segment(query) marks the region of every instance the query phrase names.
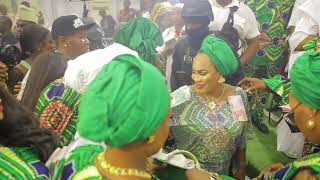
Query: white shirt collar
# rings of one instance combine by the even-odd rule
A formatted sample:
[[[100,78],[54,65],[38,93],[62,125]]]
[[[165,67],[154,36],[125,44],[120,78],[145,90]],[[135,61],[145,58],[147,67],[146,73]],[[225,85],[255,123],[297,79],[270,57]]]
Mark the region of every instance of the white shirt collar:
[[[233,6],[239,7],[240,3],[239,0],[232,0],[232,2],[228,5],[224,7],[222,7],[218,2],[217,4],[216,0],[210,0],[211,5],[215,7],[222,8],[226,8],[235,7]]]

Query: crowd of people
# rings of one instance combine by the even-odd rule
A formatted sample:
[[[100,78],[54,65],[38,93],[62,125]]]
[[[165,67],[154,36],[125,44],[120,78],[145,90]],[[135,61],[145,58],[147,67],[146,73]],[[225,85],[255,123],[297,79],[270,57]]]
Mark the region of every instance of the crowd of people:
[[[140,10],[132,9],[130,0],[125,0],[116,20],[104,9],[100,9],[101,22],[97,23],[84,12],[82,19],[76,15],[67,15],[56,18],[48,30],[38,12],[27,2],[22,2],[14,20],[8,16],[6,7],[0,3],[0,179],[87,179],[138,180],[142,179],[237,180],[253,179],[262,180],[307,180],[320,179],[320,67],[320,20],[315,11],[320,8],[320,0],[246,0],[184,0],[176,1],[140,0]],[[279,122],[285,121],[292,132],[302,132],[304,141],[293,162],[287,165],[279,163],[266,166],[257,177],[248,177],[246,151],[251,128],[256,128],[266,134],[270,131],[264,120],[266,111],[279,111],[282,115]],[[104,43],[103,37],[112,39],[112,43]],[[95,35],[97,29],[102,29],[101,37]]]

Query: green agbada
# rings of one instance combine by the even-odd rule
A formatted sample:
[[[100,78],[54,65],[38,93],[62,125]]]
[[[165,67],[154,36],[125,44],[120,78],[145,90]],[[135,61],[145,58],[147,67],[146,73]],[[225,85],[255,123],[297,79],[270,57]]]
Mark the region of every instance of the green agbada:
[[[142,17],[138,17],[131,20],[120,28],[117,33],[115,37],[115,42],[116,42],[136,51],[142,59],[150,63],[155,64],[156,54],[157,56],[156,46],[163,46],[163,38],[158,25],[147,19]]]
[[[79,118],[77,128],[79,134],[83,137],[96,142],[104,142],[109,146],[117,148],[139,140],[145,140],[160,127],[169,111],[170,101],[169,93],[164,78],[161,74],[154,66],[131,55],[121,55],[112,60],[111,64],[105,65],[94,81],[90,84],[87,90],[83,95],[79,107]]]
[[[307,52],[298,58],[292,67],[290,74],[291,76],[291,93],[302,103],[314,109],[320,110],[320,52]]]
[[[238,67],[238,62],[236,57],[232,50],[227,43],[223,40],[212,35],[210,35],[206,37],[202,43],[200,50],[200,52],[202,52],[209,56],[210,59],[213,65],[214,65],[221,75],[225,77],[236,72]]]

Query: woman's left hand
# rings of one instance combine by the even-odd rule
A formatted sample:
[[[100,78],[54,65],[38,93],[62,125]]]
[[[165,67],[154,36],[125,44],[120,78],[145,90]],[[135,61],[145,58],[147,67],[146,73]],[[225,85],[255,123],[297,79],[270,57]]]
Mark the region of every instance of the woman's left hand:
[[[245,177],[246,173],[245,169],[241,169],[241,168],[237,170],[235,176],[237,180],[245,180]]]

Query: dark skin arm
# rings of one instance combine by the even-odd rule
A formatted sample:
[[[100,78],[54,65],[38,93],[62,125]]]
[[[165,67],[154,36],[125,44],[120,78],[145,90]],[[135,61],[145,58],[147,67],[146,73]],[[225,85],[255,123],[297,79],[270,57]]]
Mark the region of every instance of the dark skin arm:
[[[304,51],[303,46],[311,40],[317,37],[318,36],[312,35],[310,35],[307,37],[301,42],[300,43],[296,48],[295,51]]]
[[[235,157],[237,162],[237,166],[238,168],[236,172],[235,176],[237,180],[245,180],[246,168],[246,149],[238,149],[235,155]]]
[[[248,46],[244,53],[241,55],[240,60],[241,65],[247,64],[256,53],[258,51],[259,47],[259,36],[258,36],[256,37],[255,37],[251,39],[247,39],[247,42]]]

